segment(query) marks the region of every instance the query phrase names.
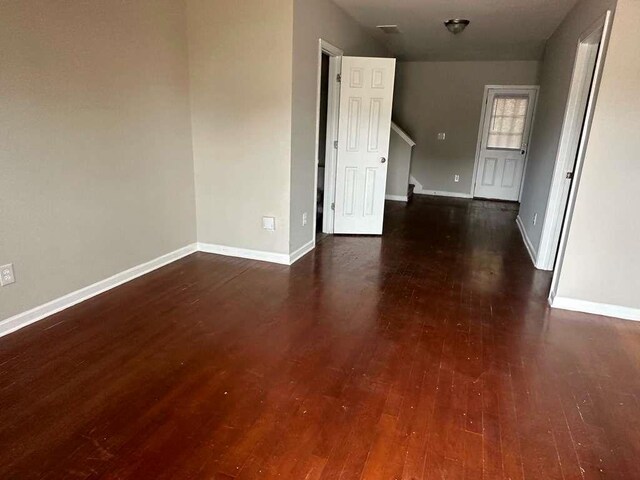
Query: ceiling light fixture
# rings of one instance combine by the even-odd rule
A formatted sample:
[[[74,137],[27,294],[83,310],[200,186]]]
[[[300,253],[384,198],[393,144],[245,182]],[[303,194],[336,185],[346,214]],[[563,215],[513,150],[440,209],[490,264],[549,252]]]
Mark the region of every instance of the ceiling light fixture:
[[[451,19],[443,23],[449,31],[455,35],[462,32],[465,28],[469,25],[470,21],[466,19]]]

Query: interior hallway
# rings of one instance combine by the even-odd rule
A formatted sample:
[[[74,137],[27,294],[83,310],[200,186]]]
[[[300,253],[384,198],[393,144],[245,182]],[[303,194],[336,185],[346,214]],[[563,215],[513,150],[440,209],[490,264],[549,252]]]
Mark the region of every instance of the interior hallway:
[[[520,238],[512,204],[425,197],[417,197],[410,206],[388,201],[384,237],[326,237],[314,251],[291,267],[197,253],[8,336],[0,341],[0,478],[195,478],[382,479],[483,478],[640,478],[640,358],[640,324],[550,309],[545,302],[551,275],[534,269]]]

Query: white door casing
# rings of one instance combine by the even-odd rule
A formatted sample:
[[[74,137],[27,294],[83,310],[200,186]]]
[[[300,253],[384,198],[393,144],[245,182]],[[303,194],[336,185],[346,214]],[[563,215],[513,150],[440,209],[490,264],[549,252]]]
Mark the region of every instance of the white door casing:
[[[583,158],[579,154],[581,140],[587,141],[589,128],[596,102],[612,20],[612,11],[609,10],[582,34],[578,42],[572,77],[551,185],[539,244],[536,268],[547,270],[560,270],[555,266],[560,264],[562,255],[559,247],[564,229],[568,229],[572,208],[569,199],[571,190],[576,190]],[[556,276],[555,272],[551,292],[555,296]]]
[[[610,10],[590,28],[591,32],[581,38],[587,44],[595,39],[598,43],[596,61],[587,105],[573,171],[573,180],[570,187],[568,197],[561,220],[563,224],[559,236],[559,242],[557,246],[557,256],[548,298],[551,306],[557,307],[556,297],[561,276],[564,257],[572,222],[573,215],[580,183],[591,126],[595,112],[599,86],[603,76],[604,63],[612,29],[613,12]],[[541,246],[545,240],[545,232],[543,228]],[[552,183],[550,195],[557,186]]]
[[[537,87],[491,87],[487,89],[486,101],[480,134],[478,161],[475,182],[474,197],[513,201],[518,201],[521,189],[531,129],[538,91]]]
[[[337,162],[334,233],[382,235],[385,195],[394,83],[396,60],[388,58],[349,57],[344,56],[342,60]]]
[[[335,201],[335,175],[337,160],[337,151],[333,146],[338,137],[338,123],[340,84],[336,81],[341,72],[342,59],[343,51],[337,47],[322,39],[319,39],[318,60],[316,129],[317,136],[315,158],[318,158],[321,98],[322,54],[329,55],[329,83],[326,121],[325,168],[324,177],[323,220],[322,233],[334,234],[334,218],[332,206]],[[314,186],[314,192],[318,192],[318,169],[316,165],[316,176]],[[314,232],[316,232],[316,218],[314,214]]]

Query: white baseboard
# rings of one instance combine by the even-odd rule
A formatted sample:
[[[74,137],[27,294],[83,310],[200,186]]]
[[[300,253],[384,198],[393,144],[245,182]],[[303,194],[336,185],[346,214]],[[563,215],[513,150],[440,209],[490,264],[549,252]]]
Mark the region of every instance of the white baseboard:
[[[419,195],[428,195],[448,197],[457,198],[462,198],[469,199],[473,198],[473,195],[468,193],[452,192],[448,191],[430,190],[424,188],[422,184],[415,179],[411,174],[409,183],[414,185],[414,189],[413,193]]]
[[[556,296],[551,303],[552,308],[555,308],[580,312],[628,320],[640,321],[640,309],[607,304]]]
[[[388,194],[384,196],[386,200],[397,201],[408,202],[408,198],[405,194],[405,196],[399,195],[392,195]]]
[[[222,245],[205,243],[198,242],[197,247],[198,251],[234,257],[256,260],[286,265],[290,265],[290,256],[287,254],[247,249],[232,247]]]
[[[289,255],[289,265],[294,263],[315,248],[315,239],[313,239]]]
[[[0,322],[0,336],[6,335],[77,304],[159,268],[197,251],[195,243],[164,255],[145,263],[136,266],[93,284],[75,291],[27,311],[8,318]]]
[[[276,253],[236,248],[212,244],[200,243],[190,245],[164,255],[143,264],[134,267],[93,284],[63,296],[27,311],[8,318],[0,322],[0,337],[6,335],[91,298],[97,295],[182,258],[197,251],[270,262],[286,265],[291,265],[316,247],[313,239],[289,255]]]
[[[470,194],[464,193],[432,190],[418,189],[414,189],[414,194],[423,195],[427,195],[447,197],[470,199],[474,197]]]
[[[423,186],[422,185],[414,176],[410,174],[409,179],[409,183],[414,185],[414,192],[423,190]]]
[[[537,267],[537,252],[530,240],[525,229],[521,218],[519,214],[516,219],[516,223],[518,227],[522,237],[523,241],[531,259],[535,267]]]
[[[290,265],[315,248],[315,242],[313,239],[290,254],[286,254],[271,252],[231,247],[222,245],[205,243],[198,242],[197,249],[202,252],[247,259],[262,261],[286,265]]]

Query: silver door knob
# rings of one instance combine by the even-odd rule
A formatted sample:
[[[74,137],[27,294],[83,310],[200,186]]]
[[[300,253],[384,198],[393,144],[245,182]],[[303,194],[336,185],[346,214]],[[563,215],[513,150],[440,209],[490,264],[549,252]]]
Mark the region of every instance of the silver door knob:
[[[386,158],[385,157],[381,157],[380,161],[381,163],[385,163],[386,162]]]

